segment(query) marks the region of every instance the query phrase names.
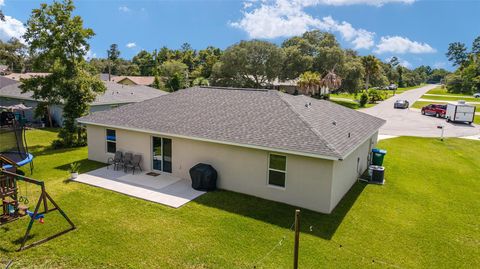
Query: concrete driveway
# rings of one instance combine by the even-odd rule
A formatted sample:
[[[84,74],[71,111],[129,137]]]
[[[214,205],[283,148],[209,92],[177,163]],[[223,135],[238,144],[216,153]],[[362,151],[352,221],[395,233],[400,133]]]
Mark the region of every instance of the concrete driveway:
[[[470,125],[455,123],[447,123],[445,119],[441,119],[433,117],[421,115],[420,109],[394,109],[394,102],[399,99],[404,99],[409,101],[411,105],[423,95],[431,89],[437,87],[437,85],[428,85],[423,87],[405,92],[382,102],[373,107],[360,110],[360,111],[386,120],[387,122],[380,130],[380,135],[403,136],[436,137],[441,135],[441,130],[436,127],[440,125],[444,125],[444,135],[447,137],[460,137],[480,135],[480,127],[477,125]]]

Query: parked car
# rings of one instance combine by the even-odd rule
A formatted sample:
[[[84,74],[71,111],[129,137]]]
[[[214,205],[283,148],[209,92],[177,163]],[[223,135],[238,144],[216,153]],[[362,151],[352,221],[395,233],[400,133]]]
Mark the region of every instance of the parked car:
[[[396,100],[394,104],[394,108],[397,109],[395,108],[405,109],[409,107],[409,102],[406,100]]]
[[[476,98],[480,98],[480,91],[479,93],[475,93],[473,96]]]
[[[423,107],[421,111],[422,115],[428,115],[433,116],[440,117],[444,118],[446,114],[447,106],[448,105],[438,104],[431,104],[424,107]]]
[[[398,86],[396,84],[392,84],[388,86],[385,88],[388,90],[397,90]]]

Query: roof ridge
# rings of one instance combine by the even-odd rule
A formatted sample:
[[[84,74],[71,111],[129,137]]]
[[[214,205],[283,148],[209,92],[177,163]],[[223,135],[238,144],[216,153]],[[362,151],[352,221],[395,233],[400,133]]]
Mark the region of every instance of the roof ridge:
[[[195,88],[201,88],[212,89],[227,90],[231,90],[248,91],[266,92],[270,91],[268,90],[270,89],[263,89],[249,88],[233,87],[229,87],[211,86],[195,86]]]
[[[323,137],[322,133],[321,133],[316,129],[293,107],[291,103],[286,100],[282,94],[281,94],[278,90],[276,94],[287,106],[287,107],[299,117],[301,121],[305,123],[312,132],[320,139],[321,139],[330,150],[338,156],[336,157],[342,158],[343,156],[325,139]]]

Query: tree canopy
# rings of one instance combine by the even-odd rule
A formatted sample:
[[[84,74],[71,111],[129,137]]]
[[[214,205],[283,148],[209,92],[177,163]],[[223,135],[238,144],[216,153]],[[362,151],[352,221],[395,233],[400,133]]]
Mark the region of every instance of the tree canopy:
[[[31,91],[34,98],[44,102],[48,105],[63,104],[64,126],[59,134],[59,139],[56,144],[62,146],[75,146],[85,144],[84,138],[76,124],[76,118],[83,116],[88,112],[89,103],[95,100],[96,94],[104,91],[105,87],[98,77],[89,73],[84,57],[89,49],[88,41],[94,34],[92,29],[84,28],[82,19],[78,16],[73,16],[74,5],[72,0],[65,0],[61,2],[54,1],[51,5],[43,4],[38,9],[34,9],[27,23],[27,30],[24,37],[31,54],[37,55],[36,61],[48,64],[51,75],[44,77],[33,77],[22,81],[21,87],[23,92]]]
[[[465,44],[458,42],[450,43],[447,55],[449,59],[458,69],[453,73],[446,77],[447,83],[447,90],[451,92],[457,93],[472,94],[480,91],[480,35],[472,43],[470,52]]]

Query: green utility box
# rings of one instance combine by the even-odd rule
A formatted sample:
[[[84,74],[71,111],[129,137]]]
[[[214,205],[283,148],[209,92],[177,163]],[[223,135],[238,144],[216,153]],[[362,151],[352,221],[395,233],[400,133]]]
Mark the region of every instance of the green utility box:
[[[372,152],[372,165],[381,166],[383,166],[384,156],[386,155],[387,151],[382,149],[373,149]]]

